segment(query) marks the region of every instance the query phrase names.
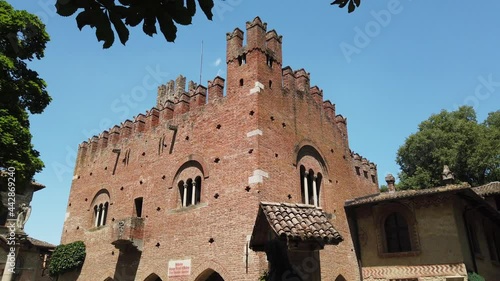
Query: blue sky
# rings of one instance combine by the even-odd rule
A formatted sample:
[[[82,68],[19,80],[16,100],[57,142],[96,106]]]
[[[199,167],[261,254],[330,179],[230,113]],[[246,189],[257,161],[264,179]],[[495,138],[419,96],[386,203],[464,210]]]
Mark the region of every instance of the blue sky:
[[[24,9],[36,14],[44,21],[51,39],[43,59],[29,63],[47,83],[53,101],[41,115],[31,116],[31,129],[34,143],[47,167],[34,178],[48,187],[35,194],[32,204],[33,212],[26,226],[27,233],[35,238],[59,244],[67,204],[78,144],[90,137],[154,106],[156,98],[156,87],[181,74],[197,82],[199,78],[201,40],[204,44],[203,85],[218,74],[225,78],[225,34],[237,27],[244,30],[246,22],[258,15],[283,37],[283,65],[297,69],[304,68],[311,73],[311,85],[317,85],[324,90],[324,98],[336,104],[337,112],[348,118],[350,148],[378,164],[380,184],[387,173],[397,174],[399,168],[395,161],[397,149],[411,133],[415,132],[419,123],[443,109],[452,110],[464,104],[475,106],[480,122],[491,112],[500,109],[500,35],[498,31],[500,2],[487,0],[475,5],[454,1],[415,1],[407,0],[375,1],[363,0],[361,5],[353,14],[329,5],[330,1],[283,1],[215,0],[214,19],[210,22],[199,11],[191,26],[180,26],[176,43],[167,43],[161,34],[151,38],[143,34],[141,28],[132,29],[130,40],[124,48],[117,40],[111,49],[103,50],[102,43],[98,43],[93,30],[87,27],[79,31],[73,17],[65,18],[56,15],[53,6],[55,0],[41,0],[27,1],[9,1],[16,9]]]

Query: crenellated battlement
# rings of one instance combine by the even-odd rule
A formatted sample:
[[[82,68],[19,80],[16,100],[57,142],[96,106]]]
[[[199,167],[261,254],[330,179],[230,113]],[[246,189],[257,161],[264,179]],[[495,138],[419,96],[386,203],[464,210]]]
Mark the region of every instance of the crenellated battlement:
[[[267,94],[273,95],[286,94],[297,95],[306,102],[306,106],[314,106],[341,134],[343,141],[347,142],[347,119],[342,116],[336,114],[336,106],[328,100],[323,101],[324,93],[320,87],[310,85],[310,73],[303,68],[294,71],[290,66],[282,67],[282,37],[274,30],[267,31],[267,24],[258,17],[246,23],[246,32],[236,27],[232,32],[226,34],[227,46],[227,81],[223,78],[218,76],[208,82],[206,87],[188,80],[180,74],[175,80],[171,80],[159,86],[157,92],[156,106],[146,112],[142,113],[111,128],[98,136],[94,136],[80,145],[80,152],[83,156],[98,154],[109,145],[114,146],[126,139],[143,134],[168,121],[225,98],[225,89],[229,99],[251,95],[263,91]],[[244,42],[245,34],[246,33],[246,46]]]
[[[371,180],[377,182],[377,168],[376,164],[363,157],[359,154],[353,151],[351,151],[351,158],[354,164],[355,169],[358,176],[363,176],[368,179],[371,176]]]
[[[128,138],[148,131],[156,127],[163,122],[184,114],[196,109],[204,106],[208,103],[212,103],[219,99],[223,98],[225,80],[222,77],[218,76],[208,82],[208,88],[202,85],[198,85],[190,80],[186,90],[186,78],[181,75],[174,80],[171,80],[165,84],[158,87],[157,106],[152,108],[144,113],[140,113],[132,118],[124,121],[119,125],[116,125],[97,136],[93,136],[79,145],[78,159],[83,159],[87,157],[92,157],[98,154],[109,145],[113,146]]]
[[[286,92],[296,94],[300,94],[311,97],[322,109],[327,117],[331,120],[331,122],[337,126],[345,138],[347,139],[347,119],[341,115],[336,115],[336,106],[328,100],[324,101],[323,98],[324,94],[322,89],[315,85],[315,86],[310,87],[310,73],[302,68],[295,71],[289,66],[287,66],[282,69],[283,89]]]
[[[271,57],[276,62],[281,65],[282,61],[282,36],[280,35],[274,30],[267,31],[267,23],[263,23],[259,17],[257,17],[252,21],[246,22],[246,45],[243,44],[245,34],[241,29],[236,28],[231,32],[226,34],[227,45],[226,54],[226,62],[229,63],[237,60],[239,64],[244,64],[247,54],[255,50],[257,50]]]

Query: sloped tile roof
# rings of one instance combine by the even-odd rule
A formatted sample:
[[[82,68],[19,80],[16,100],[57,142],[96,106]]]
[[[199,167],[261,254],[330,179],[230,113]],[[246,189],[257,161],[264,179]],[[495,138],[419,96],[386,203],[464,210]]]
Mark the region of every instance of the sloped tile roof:
[[[26,240],[34,246],[40,248],[50,249],[54,249],[56,246],[47,242],[36,239],[28,236],[26,239]],[[1,234],[0,237],[0,241],[4,242],[3,243],[7,244],[8,241],[5,234]]]
[[[474,187],[473,190],[479,195],[485,197],[483,196],[495,195],[500,194],[500,182],[496,181],[497,182],[492,182],[482,186]]]
[[[30,237],[28,237],[27,240],[32,244],[37,247],[42,248],[55,248],[56,246],[47,242],[43,241]]]
[[[267,202],[261,202],[260,206],[271,227],[278,236],[285,237],[294,240],[316,240],[320,239],[324,244],[337,244],[343,240],[342,236],[338,232],[328,220],[325,213],[321,209],[310,205],[300,204],[279,203]]]
[[[363,205],[363,204],[394,200],[415,197],[419,196],[437,194],[441,193],[457,191],[471,188],[469,184],[461,184],[459,185],[449,185],[438,187],[425,189],[415,190],[405,190],[401,191],[389,192],[378,193],[366,196],[355,198],[351,200],[346,201],[345,205],[350,206]]]

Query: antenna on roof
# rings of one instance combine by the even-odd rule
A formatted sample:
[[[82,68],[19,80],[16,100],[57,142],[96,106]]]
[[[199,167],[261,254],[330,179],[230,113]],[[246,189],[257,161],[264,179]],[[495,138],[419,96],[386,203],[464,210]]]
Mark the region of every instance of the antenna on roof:
[[[201,85],[202,79],[202,75],[203,59],[203,39],[201,42],[201,51],[200,66],[200,76],[199,85]]]

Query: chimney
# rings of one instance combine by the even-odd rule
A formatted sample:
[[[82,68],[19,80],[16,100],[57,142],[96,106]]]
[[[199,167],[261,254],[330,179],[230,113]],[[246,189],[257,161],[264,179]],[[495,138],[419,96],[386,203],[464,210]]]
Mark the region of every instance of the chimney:
[[[448,185],[453,184],[454,180],[454,174],[452,173],[447,165],[444,165],[442,175],[442,179],[445,185]]]
[[[393,175],[392,174],[388,174],[385,178],[387,185],[389,193],[390,192],[395,192],[395,179]]]

